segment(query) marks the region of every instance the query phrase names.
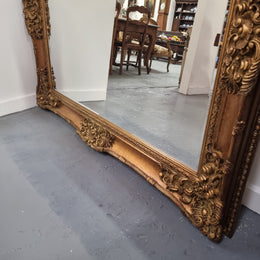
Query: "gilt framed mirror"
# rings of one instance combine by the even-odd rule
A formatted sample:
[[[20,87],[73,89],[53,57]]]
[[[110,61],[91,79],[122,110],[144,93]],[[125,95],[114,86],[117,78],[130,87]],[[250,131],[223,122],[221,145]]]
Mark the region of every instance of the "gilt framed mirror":
[[[189,220],[205,235],[211,240],[220,241],[223,234],[231,237],[234,232],[244,190],[258,140],[260,124],[260,83],[259,79],[260,59],[260,0],[231,0],[228,19],[226,26],[221,53],[219,59],[215,82],[205,127],[203,142],[197,169],[180,160],[176,151],[176,157],[163,152],[148,141],[120,125],[79,103],[63,93],[56,84],[54,72],[61,68],[52,67],[51,58],[56,59],[49,53],[52,47],[49,41],[51,34],[50,14],[52,11],[47,0],[23,0],[25,21],[29,34],[32,38],[36,60],[36,70],[38,79],[37,92],[37,103],[41,108],[49,110],[60,116],[73,126],[83,141],[98,152],[104,152],[110,154],[131,167],[175,203]],[[69,10],[63,10],[66,14],[66,19],[69,19]],[[84,68],[80,68],[77,73],[84,73]],[[68,31],[76,30],[79,28],[67,28]],[[71,62],[73,62],[73,48],[71,54]],[[80,39],[73,39],[80,44]],[[84,26],[95,26],[89,23]],[[188,133],[183,138],[188,139]],[[84,63],[88,63],[87,56]],[[103,62],[109,63],[109,59]],[[60,63],[61,67],[66,65]],[[76,6],[79,12],[80,7]]]

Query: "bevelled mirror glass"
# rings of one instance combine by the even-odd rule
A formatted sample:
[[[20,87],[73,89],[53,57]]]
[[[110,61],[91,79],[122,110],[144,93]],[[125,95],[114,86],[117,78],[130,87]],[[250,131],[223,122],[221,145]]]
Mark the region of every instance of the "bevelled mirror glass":
[[[214,46],[214,41],[218,33],[223,34],[228,11],[228,0],[215,3],[215,7],[207,8],[210,3],[200,3],[191,0],[189,4],[177,4],[176,8],[171,10],[172,19],[169,23],[168,28],[175,22],[177,16],[185,17],[189,26],[181,28],[179,32],[172,32],[171,37],[169,31],[161,29],[158,25],[150,23],[148,29],[148,34],[157,37],[154,49],[162,52],[161,56],[153,54],[150,74],[146,73],[146,67],[142,65],[141,75],[139,75],[137,66],[129,66],[128,70],[123,65],[123,73],[119,75],[121,52],[121,46],[116,46],[111,51],[111,44],[114,27],[115,1],[113,0],[98,3],[82,0],[76,4],[69,1],[50,1],[52,28],[53,35],[50,40],[51,58],[55,71],[57,90],[74,100],[79,102],[108,120],[147,142],[156,148],[197,171],[212,89],[214,84],[214,77],[219,51],[219,44]],[[128,1],[121,1],[122,4],[117,23],[118,28],[122,30],[126,20],[124,14],[128,6]],[[110,76],[108,66],[111,52],[115,51],[118,47],[118,52]],[[170,43],[172,60],[167,73],[168,56],[163,56],[165,51],[168,52],[166,40]],[[158,11],[151,16],[153,21],[158,20],[159,1],[152,1],[151,6]],[[193,94],[187,95],[183,94],[186,85],[190,83]],[[138,55],[132,51],[130,60],[135,63]],[[137,1],[136,5],[149,5],[149,1]],[[141,19],[143,14],[135,11],[137,19]],[[195,23],[192,36],[189,41],[193,22]],[[181,70],[184,80],[180,83]],[[188,49],[191,54],[195,58],[190,57],[187,53]],[[122,37],[123,31],[120,31],[118,37]],[[192,77],[188,83],[185,77]],[[201,33],[208,29],[208,34]],[[181,7],[183,14],[178,12]],[[192,71],[198,67],[197,72]],[[102,22],[98,19],[102,16]]]

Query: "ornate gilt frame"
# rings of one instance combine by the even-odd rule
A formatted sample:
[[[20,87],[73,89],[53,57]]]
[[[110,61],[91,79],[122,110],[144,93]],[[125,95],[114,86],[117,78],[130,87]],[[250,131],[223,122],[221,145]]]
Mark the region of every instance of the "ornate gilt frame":
[[[55,79],[50,60],[48,41],[50,34],[50,20],[48,4],[48,0],[22,0],[24,7],[25,22],[33,43],[35,55],[38,80],[37,91],[37,103],[42,108],[50,110],[62,117],[74,127],[81,138],[85,142],[95,150],[108,153],[134,169],[148,181],[176,203],[189,220],[205,235],[215,241],[219,241],[224,233],[231,238],[234,231],[237,218],[246,181],[257,144],[260,125],[260,83],[259,79],[260,49],[260,0],[231,0],[230,15],[227,24],[221,56],[205,133],[198,171],[193,170],[174,159],[160,152],[148,144],[89,110],[55,90]]]

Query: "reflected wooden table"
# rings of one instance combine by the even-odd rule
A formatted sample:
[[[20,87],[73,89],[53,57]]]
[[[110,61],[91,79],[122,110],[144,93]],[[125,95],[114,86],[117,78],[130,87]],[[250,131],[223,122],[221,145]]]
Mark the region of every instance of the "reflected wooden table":
[[[160,27],[157,25],[148,24],[147,32],[149,39],[149,44],[145,57],[145,63],[149,61],[150,57],[155,45],[157,33],[157,29]],[[126,27],[126,18],[118,18],[118,22],[113,25],[118,27],[117,28],[116,30],[115,29],[115,27],[113,31],[120,31],[124,31],[125,25]],[[114,33],[113,35],[111,52],[110,67],[110,71],[112,71],[112,66],[114,58],[115,57],[113,57],[115,49],[114,51],[115,46],[114,45],[116,34]],[[138,28],[138,25],[130,24],[128,25],[133,27],[137,33],[138,32],[141,31],[143,27]]]

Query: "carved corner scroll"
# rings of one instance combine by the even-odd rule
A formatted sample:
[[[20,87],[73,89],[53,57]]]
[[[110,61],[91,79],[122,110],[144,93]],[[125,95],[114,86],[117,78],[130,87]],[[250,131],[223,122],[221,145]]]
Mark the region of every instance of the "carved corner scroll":
[[[60,100],[57,100],[52,94],[52,88],[55,88],[55,79],[54,74],[52,69],[51,81],[52,79],[52,83],[51,87],[49,81],[50,75],[49,77],[49,72],[48,68],[43,68],[45,69],[38,69],[37,74],[38,78],[37,95],[37,102],[39,106],[43,108],[47,108],[51,107],[54,108],[59,106],[60,104]]]
[[[260,5],[259,0],[236,0],[236,4],[234,8],[234,13],[227,43],[225,57],[223,62],[221,79],[222,77],[222,83],[225,89],[231,94],[249,94],[255,86],[259,74],[260,58]]]
[[[232,167],[231,163],[224,160],[223,155],[218,151],[212,151],[212,153],[208,154],[208,163],[203,166],[202,171],[196,179],[189,178],[182,173],[178,171],[164,167],[160,175],[161,180],[165,183],[168,190],[172,193],[177,193],[180,197],[181,202],[190,207],[185,213],[191,220],[193,224],[199,228],[203,234],[207,236],[212,240],[220,241],[222,234],[222,226],[221,224],[223,208],[224,206],[222,202],[219,198],[220,191],[222,187],[224,174],[225,175],[229,174]]]

